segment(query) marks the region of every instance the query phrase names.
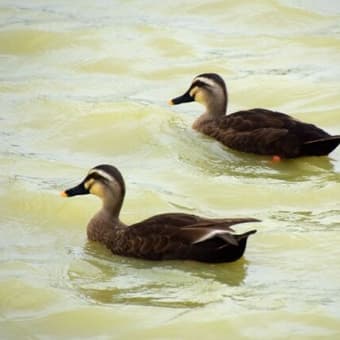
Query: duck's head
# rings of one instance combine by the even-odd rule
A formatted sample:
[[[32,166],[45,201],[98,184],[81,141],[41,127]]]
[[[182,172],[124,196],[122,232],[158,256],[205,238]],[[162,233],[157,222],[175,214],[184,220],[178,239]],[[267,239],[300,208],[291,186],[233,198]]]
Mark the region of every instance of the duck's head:
[[[215,73],[204,73],[195,77],[192,82],[188,90],[182,95],[173,99],[169,100],[169,104],[174,105],[189,102],[195,101],[200,103],[204,105],[207,109],[207,113],[215,116],[224,115],[226,111],[227,103],[227,91],[225,83],[221,76]]]
[[[95,167],[90,170],[84,180],[76,186],[61,192],[61,196],[66,197],[77,196],[75,195],[93,194],[101,198],[105,207],[118,213],[121,207],[125,194],[125,184],[122,176],[118,169],[111,165],[103,164]]]

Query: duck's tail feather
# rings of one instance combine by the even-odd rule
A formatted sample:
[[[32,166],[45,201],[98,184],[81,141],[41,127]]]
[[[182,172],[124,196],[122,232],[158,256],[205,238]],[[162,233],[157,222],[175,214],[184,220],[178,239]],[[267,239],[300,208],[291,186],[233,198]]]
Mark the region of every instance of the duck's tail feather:
[[[240,241],[247,238],[252,234],[256,233],[258,231],[256,230],[251,230],[242,234],[232,234],[228,233],[220,234],[217,236],[222,239],[227,243],[236,246],[238,246]]]
[[[320,156],[327,155],[335,149],[340,143],[340,135],[336,135],[338,136],[333,136],[327,137],[320,139],[315,140],[306,142],[302,145],[302,154],[308,156]]]
[[[256,233],[258,231],[254,229],[249,231],[248,231],[242,234],[240,234],[238,235],[238,239],[242,239],[246,238],[252,234]]]
[[[231,234],[235,231],[230,227],[230,225],[242,223],[253,222],[260,222],[260,220],[253,218],[240,218],[238,219],[223,219],[205,222],[198,223],[180,228],[177,232],[184,239],[188,241],[193,244],[201,243],[210,239],[217,237],[223,240],[227,243],[237,246],[238,244],[238,240],[240,240],[257,231],[252,230],[243,234]]]

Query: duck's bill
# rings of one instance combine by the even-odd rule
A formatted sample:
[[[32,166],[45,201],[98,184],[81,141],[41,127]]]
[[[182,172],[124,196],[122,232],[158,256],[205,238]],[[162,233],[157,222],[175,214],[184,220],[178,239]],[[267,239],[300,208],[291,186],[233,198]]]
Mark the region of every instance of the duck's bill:
[[[85,188],[83,183],[80,183],[80,184],[72,188],[66,190],[60,193],[61,196],[64,197],[70,197],[78,195],[82,195],[89,194],[89,193],[88,189]]]
[[[190,94],[188,90],[187,92],[180,96],[169,100],[169,104],[171,105],[175,105],[183,103],[190,102],[194,101],[194,99]]]

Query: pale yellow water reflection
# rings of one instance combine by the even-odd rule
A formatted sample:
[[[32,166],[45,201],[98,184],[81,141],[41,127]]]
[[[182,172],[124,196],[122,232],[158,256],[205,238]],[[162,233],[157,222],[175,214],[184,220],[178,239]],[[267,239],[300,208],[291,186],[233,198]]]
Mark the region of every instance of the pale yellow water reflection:
[[[272,165],[267,158],[234,152],[193,131],[190,125],[203,108],[197,104],[169,107],[165,102],[186,89],[193,76],[202,72],[218,72],[226,79],[230,95],[229,112],[243,108],[264,107],[285,112],[320,126],[334,134],[340,134],[340,4],[336,1],[263,0],[259,1],[97,1],[34,1],[2,0],[0,4],[0,93],[1,98],[0,159],[0,229],[0,334],[2,339],[46,338],[155,339],[231,339],[317,338],[338,339],[340,335],[340,218],[340,147],[327,158],[303,158]],[[122,217],[128,223],[164,211],[181,211],[211,216],[252,216],[264,221],[258,225],[239,225],[240,232],[256,226],[258,233],[250,238],[245,257],[232,264],[210,265],[191,262],[155,263],[113,256],[104,247],[86,242],[85,226],[100,204],[95,198],[60,199],[58,191],[78,182],[89,168],[103,162],[113,164],[120,168],[127,182],[127,195]]]

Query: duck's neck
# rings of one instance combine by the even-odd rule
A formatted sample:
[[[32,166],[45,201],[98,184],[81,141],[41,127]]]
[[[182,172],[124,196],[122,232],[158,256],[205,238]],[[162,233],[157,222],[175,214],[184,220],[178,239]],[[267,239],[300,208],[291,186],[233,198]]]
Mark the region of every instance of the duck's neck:
[[[112,193],[108,192],[102,199],[102,211],[104,211],[110,218],[114,219],[119,218],[119,216],[123,201],[124,197],[120,197],[119,195],[113,195]]]
[[[226,114],[227,102],[227,97],[226,95],[213,97],[208,98],[208,99],[205,104],[206,108],[206,110],[205,114],[213,118],[216,118],[222,116]]]
[[[193,127],[195,129],[200,131],[200,127],[205,121],[212,120],[216,119],[225,115],[226,113],[228,99],[227,95],[222,95],[208,98],[208,100],[203,103],[205,105],[206,111],[194,122]]]
[[[89,239],[94,241],[98,241],[106,244],[106,241],[110,239],[109,235],[113,232],[115,228],[123,227],[127,226],[120,220],[119,215],[121,208],[123,199],[118,199],[111,195],[108,195],[102,198],[103,205],[101,209],[90,221],[87,227],[87,234]]]

